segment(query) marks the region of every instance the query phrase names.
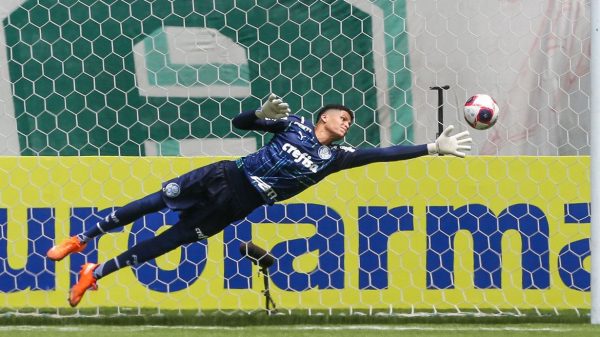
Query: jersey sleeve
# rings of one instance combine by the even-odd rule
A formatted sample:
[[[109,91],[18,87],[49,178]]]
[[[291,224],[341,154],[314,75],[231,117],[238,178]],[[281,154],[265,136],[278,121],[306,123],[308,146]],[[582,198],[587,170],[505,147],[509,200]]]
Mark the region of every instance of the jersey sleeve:
[[[405,145],[399,145],[382,148],[357,149],[350,147],[340,146],[341,153],[337,162],[337,170],[342,170],[377,162],[387,162],[405,160],[423,156],[428,154],[427,144],[409,146]]]
[[[289,125],[289,121],[285,119],[272,120],[270,119],[260,119],[255,115],[256,110],[250,110],[243,112],[234,118],[232,122],[233,126],[239,129],[244,130],[249,130],[269,132],[275,133],[284,131],[287,127]]]

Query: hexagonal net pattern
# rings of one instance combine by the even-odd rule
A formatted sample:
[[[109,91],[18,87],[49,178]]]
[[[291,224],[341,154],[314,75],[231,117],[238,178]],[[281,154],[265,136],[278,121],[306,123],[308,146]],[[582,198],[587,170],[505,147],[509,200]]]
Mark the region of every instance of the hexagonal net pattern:
[[[167,0],[9,0],[0,4],[0,154],[2,177],[0,199],[0,306],[11,309],[65,307],[64,294],[76,283],[80,266],[86,262],[107,261],[135,244],[162,233],[179,220],[179,213],[169,210],[154,212],[90,241],[85,250],[56,263],[44,256],[53,243],[88,230],[121,206],[161,189],[161,182],[222,158],[248,155],[269,142],[272,134],[235,129],[231,121],[242,111],[257,109],[271,92],[281,96],[295,114],[313,121],[324,104],[344,104],[353,110],[356,117],[343,145],[371,148],[434,142],[440,123],[471,132],[473,147],[467,159],[431,156],[407,161],[374,164],[339,172],[281,204],[263,206],[211,238],[192,243],[101,280],[99,291],[89,291],[79,307],[100,307],[256,311],[264,307],[263,274],[238,248],[249,240],[266,249],[276,262],[268,268],[271,294],[281,313],[295,310],[397,314],[428,312],[522,313],[527,310],[589,309],[590,206],[589,155],[590,105],[590,1],[406,0],[347,0],[343,1],[245,0],[193,1]],[[499,107],[497,124],[485,131],[472,129],[464,120],[462,107],[468,97],[480,93],[492,95]]]

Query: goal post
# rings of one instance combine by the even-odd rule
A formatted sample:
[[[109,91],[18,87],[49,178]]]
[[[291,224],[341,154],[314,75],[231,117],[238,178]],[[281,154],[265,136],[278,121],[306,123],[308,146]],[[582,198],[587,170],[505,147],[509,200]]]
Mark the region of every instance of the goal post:
[[[591,166],[590,170],[591,182],[591,199],[592,203],[591,212],[595,214],[600,214],[600,174],[598,173],[600,169],[600,134],[598,134],[600,127],[600,95],[592,94],[590,98],[591,108]],[[597,218],[592,218],[591,242],[592,252],[592,261],[591,270],[592,274],[591,287],[591,322],[594,324],[600,324],[600,223]],[[591,55],[600,55],[600,6],[597,1],[591,1]],[[597,57],[591,57],[590,75],[592,92],[598,92],[594,90],[600,89],[600,62]]]
[[[13,0],[0,2],[0,232],[0,308],[12,312],[42,308],[66,308],[65,294],[76,279],[82,263],[108,260],[137,242],[159,234],[179,219],[175,211],[159,211],[91,242],[86,250],[57,263],[44,259],[45,251],[55,242],[85,230],[116,207],[158,190],[161,182],[213,161],[247,155],[269,141],[271,135],[234,129],[230,122],[240,112],[258,107],[271,91],[282,97],[294,112],[310,120],[323,104],[343,103],[355,111],[355,122],[343,144],[364,147],[429,143],[437,137],[440,117],[457,131],[469,130],[475,142],[466,160],[445,156],[366,166],[334,174],[296,197],[278,205],[263,207],[209,240],[190,244],[147,263],[117,272],[99,282],[100,290],[89,292],[80,305],[85,311],[108,307],[231,312],[250,312],[264,308],[263,286],[256,267],[238,251],[241,243],[252,242],[266,249],[276,260],[269,268],[269,293],[280,311],[365,313],[383,315],[454,314],[477,315],[522,315],[568,311],[584,316],[592,309],[592,321],[598,323],[598,261],[589,258],[600,237],[598,226],[591,224],[597,198],[598,135],[590,131],[598,125],[597,62],[591,56],[597,48],[597,1],[405,0],[268,0],[182,1]],[[462,115],[463,100],[475,94],[490,94],[501,108],[497,124],[485,132],[469,128]]]

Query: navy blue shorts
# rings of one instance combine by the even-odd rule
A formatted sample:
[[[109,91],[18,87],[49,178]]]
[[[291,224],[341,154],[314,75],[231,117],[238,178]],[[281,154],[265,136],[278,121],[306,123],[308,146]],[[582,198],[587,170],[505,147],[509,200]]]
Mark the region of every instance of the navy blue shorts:
[[[171,209],[180,212],[180,220],[176,227],[189,229],[192,236],[196,235],[196,240],[200,238],[199,231],[207,237],[217,234],[231,223],[244,218],[256,208],[264,204],[264,201],[258,192],[250,183],[243,172],[234,161],[220,161],[194,170],[176,178],[170,180],[162,184],[162,197],[167,206]]]

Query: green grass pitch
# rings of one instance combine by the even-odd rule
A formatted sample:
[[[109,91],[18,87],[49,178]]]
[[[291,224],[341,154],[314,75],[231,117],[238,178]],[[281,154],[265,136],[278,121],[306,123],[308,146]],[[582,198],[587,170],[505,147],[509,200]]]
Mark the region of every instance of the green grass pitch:
[[[588,324],[537,324],[403,324],[361,325],[294,325],[226,327],[220,326],[161,326],[143,325],[139,326],[131,325],[116,326],[108,325],[103,326],[95,325],[68,325],[54,326],[40,325],[33,326],[23,325],[5,326],[0,329],[0,336],[13,337],[143,337],[175,336],[182,337],[194,336],[213,337],[252,337],[273,336],[301,337],[350,336],[372,337],[405,336],[417,336],[440,337],[444,336],[479,337],[487,336],[494,337],[516,336],[575,337],[585,337],[600,336],[600,327]]]

